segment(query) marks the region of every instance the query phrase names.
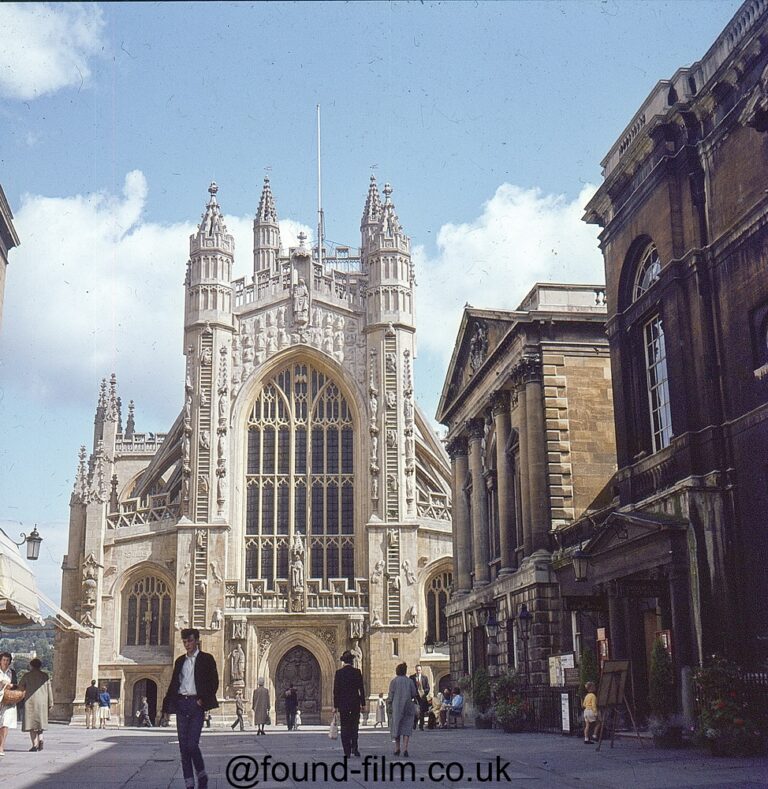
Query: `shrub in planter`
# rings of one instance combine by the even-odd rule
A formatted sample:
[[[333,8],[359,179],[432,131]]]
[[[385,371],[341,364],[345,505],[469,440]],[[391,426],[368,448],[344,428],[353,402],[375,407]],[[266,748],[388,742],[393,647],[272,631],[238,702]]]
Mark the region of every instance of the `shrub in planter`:
[[[675,692],[674,673],[672,661],[661,639],[656,639],[652,647],[649,675],[649,690],[648,701],[651,714],[649,723],[654,742],[657,747],[679,747],[682,743],[682,723],[679,717],[674,715],[675,707]]]
[[[495,716],[498,723],[505,732],[517,732],[524,731],[528,726],[530,720],[531,708],[530,703],[517,694],[514,694],[510,697],[502,698],[497,701],[495,707]]]
[[[487,669],[480,668],[475,670],[472,676],[472,698],[473,704],[476,709],[475,724],[476,728],[488,728],[492,727],[493,717],[491,709],[491,688],[490,679]]]

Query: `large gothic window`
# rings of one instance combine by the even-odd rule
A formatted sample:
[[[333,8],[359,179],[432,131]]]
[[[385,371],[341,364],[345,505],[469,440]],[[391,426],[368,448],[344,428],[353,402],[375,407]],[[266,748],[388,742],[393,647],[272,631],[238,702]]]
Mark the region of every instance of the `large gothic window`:
[[[255,402],[248,425],[246,484],[245,572],[247,580],[263,579],[268,589],[276,589],[276,582],[288,580],[289,550],[295,534],[300,534],[307,547],[305,562],[309,579],[347,578],[351,585],[354,579],[354,501],[353,426],[350,407],[333,380],[307,363],[294,363],[265,383]]]
[[[169,646],[171,624],[171,595],[168,585],[162,580],[154,576],[145,576],[132,584],[127,591],[125,603],[125,644],[129,646]]]
[[[447,643],[448,637],[447,622],[445,612],[445,608],[447,604],[452,583],[452,573],[447,571],[433,576],[426,586],[427,629],[425,641],[439,644]]]

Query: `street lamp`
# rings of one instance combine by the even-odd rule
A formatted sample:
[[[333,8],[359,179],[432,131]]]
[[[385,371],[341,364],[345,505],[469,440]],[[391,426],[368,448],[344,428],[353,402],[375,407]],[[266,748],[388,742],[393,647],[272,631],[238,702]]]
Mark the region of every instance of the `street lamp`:
[[[530,634],[530,628],[533,617],[526,604],[522,603],[517,619],[519,635],[523,642],[526,686],[530,684],[529,659],[528,650],[528,642]]]
[[[575,577],[576,582],[583,582],[587,580],[589,559],[588,554],[579,548],[572,554],[572,558]]]
[[[22,539],[18,542],[13,541],[1,526],[0,530],[15,546],[20,547],[26,543],[27,560],[37,560],[39,557],[40,545],[42,540],[35,524],[32,532],[27,536],[22,532],[20,535]]]
[[[489,672],[490,676],[495,677],[498,669],[498,661],[499,649],[497,641],[499,626],[496,618],[494,609],[492,607],[487,614],[485,625],[485,629],[488,640],[487,652],[489,660]]]

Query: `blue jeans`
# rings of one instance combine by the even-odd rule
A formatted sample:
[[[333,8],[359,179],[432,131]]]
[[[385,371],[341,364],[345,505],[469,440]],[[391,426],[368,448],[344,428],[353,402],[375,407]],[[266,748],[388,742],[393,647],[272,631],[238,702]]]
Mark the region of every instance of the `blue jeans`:
[[[197,773],[199,787],[207,787],[207,776],[203,759],[199,746],[199,742],[204,720],[204,710],[198,704],[196,698],[179,697],[177,703],[176,718],[182,769],[186,786],[194,786],[194,772]]]

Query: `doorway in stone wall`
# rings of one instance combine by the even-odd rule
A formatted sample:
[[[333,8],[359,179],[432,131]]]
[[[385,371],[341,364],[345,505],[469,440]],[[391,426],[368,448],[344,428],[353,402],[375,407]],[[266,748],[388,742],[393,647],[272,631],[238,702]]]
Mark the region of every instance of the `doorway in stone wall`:
[[[301,712],[302,724],[319,724],[321,711],[321,674],[318,662],[312,653],[304,647],[297,646],[290,649],[279,662],[276,674],[276,706],[278,718],[275,722],[285,726],[286,721],[285,708],[283,698],[292,683],[296,690],[298,699],[298,707]]]
[[[140,718],[136,717],[136,711],[141,709],[142,703],[142,698],[146,695],[149,708],[149,716],[153,726],[156,724],[157,706],[157,685],[152,679],[141,679],[136,682],[133,687],[132,700],[132,706],[128,713],[129,720],[127,724],[137,726],[140,724]]]

